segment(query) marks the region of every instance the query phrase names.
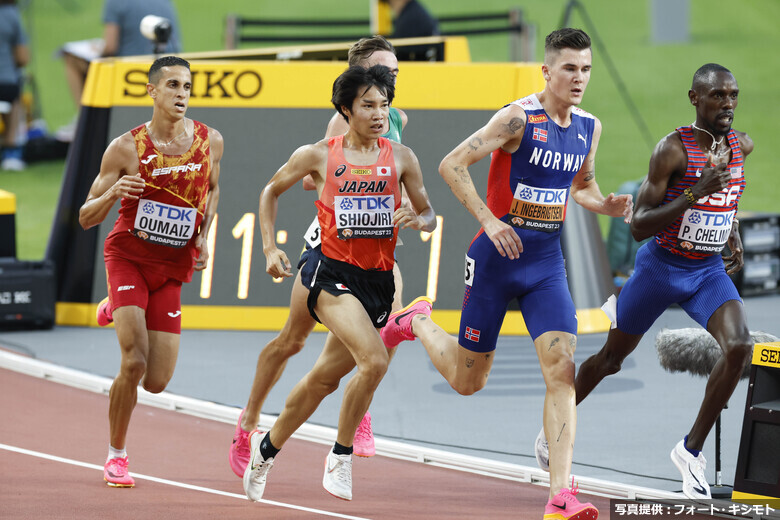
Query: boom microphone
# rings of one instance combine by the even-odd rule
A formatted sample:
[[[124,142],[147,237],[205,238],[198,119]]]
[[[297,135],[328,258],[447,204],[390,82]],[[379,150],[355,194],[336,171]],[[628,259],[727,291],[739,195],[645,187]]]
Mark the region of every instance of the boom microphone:
[[[692,374],[707,377],[709,376],[713,368],[722,356],[722,350],[712,335],[704,329],[698,328],[685,328],[681,329],[661,329],[656,338],[656,347],[661,366],[671,372],[688,372]],[[780,340],[776,336],[760,331],[750,333],[752,341],[756,343],[776,342]],[[751,365],[748,361],[740,378],[748,378]]]

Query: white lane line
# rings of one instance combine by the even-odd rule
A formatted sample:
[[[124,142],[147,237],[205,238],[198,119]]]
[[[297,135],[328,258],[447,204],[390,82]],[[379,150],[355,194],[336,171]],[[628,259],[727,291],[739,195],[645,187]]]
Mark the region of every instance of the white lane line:
[[[538,468],[456,453],[384,439],[376,438],[377,454],[396,459],[501,479],[533,484],[547,487],[549,483],[549,474]],[[0,367],[24,374],[107,396],[113,380],[20,355],[3,349],[0,344]],[[151,394],[139,387],[138,403],[233,425],[237,422],[240,412],[238,408],[169,393]],[[577,475],[580,492],[614,498],[631,500],[642,499],[679,499],[678,493],[609,481]],[[336,438],[336,429],[306,423],[298,429],[293,438],[324,445],[331,446]],[[267,431],[276,419],[272,417],[261,413],[261,424]]]
[[[245,495],[227,492],[215,489],[192,485],[184,483],[132,472],[131,475],[136,479],[150,481],[181,488],[244,500],[248,500]],[[0,443],[0,449],[80,467],[102,471],[103,467],[93,464],[43,453]],[[300,506],[274,501],[264,499],[259,501],[260,503],[302,511],[338,518],[353,520],[370,520],[366,518],[347,515]]]

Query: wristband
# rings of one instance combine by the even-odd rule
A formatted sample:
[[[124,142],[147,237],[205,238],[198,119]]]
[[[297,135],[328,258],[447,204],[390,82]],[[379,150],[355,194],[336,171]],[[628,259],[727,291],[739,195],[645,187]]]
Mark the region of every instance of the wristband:
[[[697,200],[695,196],[693,195],[691,187],[687,187],[683,192],[685,196],[687,202],[689,206],[693,206],[696,202]]]

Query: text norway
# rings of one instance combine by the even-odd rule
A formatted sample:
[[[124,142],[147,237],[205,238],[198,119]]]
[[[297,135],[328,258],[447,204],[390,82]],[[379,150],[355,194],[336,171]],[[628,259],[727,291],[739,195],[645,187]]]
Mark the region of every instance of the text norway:
[[[560,170],[564,171],[577,172],[580,168],[584,161],[586,155],[570,154],[563,154],[549,150],[545,150],[539,147],[534,147],[528,162],[538,166],[541,161],[543,168],[550,168],[554,170]],[[563,166],[560,165],[563,158]]]

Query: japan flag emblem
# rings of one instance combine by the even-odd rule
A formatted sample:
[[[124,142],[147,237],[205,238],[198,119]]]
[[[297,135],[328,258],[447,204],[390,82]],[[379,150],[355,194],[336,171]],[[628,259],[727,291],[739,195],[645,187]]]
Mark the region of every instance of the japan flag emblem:
[[[390,176],[391,174],[391,168],[386,166],[381,166],[377,167],[377,175],[380,176]]]

